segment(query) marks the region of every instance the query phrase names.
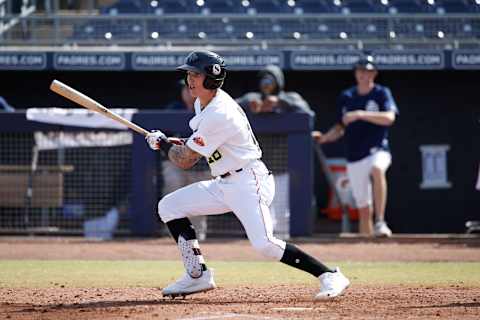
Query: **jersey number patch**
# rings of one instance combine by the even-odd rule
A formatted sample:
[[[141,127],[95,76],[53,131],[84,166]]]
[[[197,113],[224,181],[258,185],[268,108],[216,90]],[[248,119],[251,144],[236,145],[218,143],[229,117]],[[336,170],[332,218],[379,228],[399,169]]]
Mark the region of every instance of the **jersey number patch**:
[[[208,158],[208,163],[211,164],[216,161],[220,160],[222,157],[221,153],[217,150]]]

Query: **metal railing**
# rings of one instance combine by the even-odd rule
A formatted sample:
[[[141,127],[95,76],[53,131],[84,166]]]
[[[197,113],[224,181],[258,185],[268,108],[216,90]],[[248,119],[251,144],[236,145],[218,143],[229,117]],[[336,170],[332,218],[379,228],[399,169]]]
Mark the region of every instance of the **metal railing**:
[[[18,15],[11,15],[12,9],[12,0],[0,0],[0,35],[1,35],[16,25],[22,17],[23,18],[27,17],[36,11],[35,1],[26,0],[22,0],[19,4],[19,11]]]
[[[302,47],[329,46],[345,47],[352,46],[356,49],[363,46],[384,47],[413,47],[460,48],[465,45],[478,47],[480,43],[480,14],[460,14],[440,15],[436,14],[396,15],[373,14],[329,15],[301,15],[281,14],[246,16],[233,15],[229,16],[211,14],[207,15],[187,15],[133,15],[111,16],[87,15],[32,15],[19,18],[19,23],[8,31],[0,35],[0,46],[119,46],[147,46],[170,47],[203,45],[226,46],[252,46],[294,48]],[[12,17],[4,16],[1,21],[5,21]]]

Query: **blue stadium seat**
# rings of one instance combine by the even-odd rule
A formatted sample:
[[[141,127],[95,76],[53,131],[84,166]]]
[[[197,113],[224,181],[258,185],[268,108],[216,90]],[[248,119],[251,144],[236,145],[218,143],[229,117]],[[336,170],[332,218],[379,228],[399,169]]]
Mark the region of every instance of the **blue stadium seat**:
[[[468,1],[456,0],[441,0],[443,1],[439,1],[439,6],[440,5],[444,8],[446,13],[467,13],[474,12],[475,9],[472,1],[471,5],[469,5]]]
[[[279,33],[272,32],[272,27],[276,24],[274,20],[262,18],[256,18],[254,19],[245,19],[232,21],[231,25],[232,25],[235,30],[235,35],[240,39],[245,39],[247,32],[253,32],[253,39],[275,39],[279,37]]]
[[[141,20],[136,21],[128,20],[130,21],[114,20],[94,20],[86,23],[75,25],[72,38],[79,40],[109,40],[105,37],[109,32],[112,40],[118,41],[127,40],[135,42],[142,42],[144,37],[143,30],[143,24]]]
[[[150,35],[154,32],[157,32],[159,34],[159,38],[163,38],[170,37],[174,34],[180,34],[182,33],[178,30],[181,25],[185,25],[185,22],[181,19],[176,19],[174,20],[170,20],[166,21],[160,20],[153,20],[148,22],[147,26],[148,32]]]
[[[398,13],[423,13],[427,11],[428,11],[427,8],[428,4],[424,1],[412,0],[390,0],[390,5],[398,11]]]
[[[282,3],[279,2],[281,1],[273,0],[255,0],[253,1],[252,2],[253,6],[259,14],[266,13],[280,13],[285,12],[283,5],[286,1]]]
[[[370,1],[364,0],[347,0],[349,1],[344,1],[342,2],[345,7],[348,8],[351,13],[373,13],[376,11]]]
[[[396,34],[396,38],[400,40],[405,38],[412,39],[423,39],[427,37],[426,28],[424,24],[414,19],[402,19],[397,21],[393,27]]]
[[[165,14],[186,13],[199,11],[194,7],[198,7],[193,3],[193,1],[187,4],[185,1],[179,0],[162,0],[160,1],[159,2],[159,8],[161,8]]]
[[[104,14],[113,14],[117,15],[147,12],[158,14],[172,14],[161,19],[136,21],[119,16],[108,20],[91,19],[74,26],[73,38],[86,41],[105,40],[105,34],[111,31],[113,40],[142,41],[143,37],[157,38],[157,34],[152,37],[152,32],[158,33],[158,39],[246,39],[246,32],[253,32],[253,39],[339,39],[340,32],[345,32],[348,39],[390,39],[389,32],[394,30],[396,39],[438,39],[438,32],[443,31],[446,39],[478,39],[480,32],[480,19],[464,18],[452,17],[440,20],[426,17],[418,18],[389,17],[393,20],[368,16],[353,16],[337,20],[329,19],[329,15],[319,17],[315,14],[368,13],[390,13],[389,8],[396,8],[398,13],[439,13],[446,16],[450,13],[468,13],[479,12],[480,6],[469,0],[436,0],[434,5],[429,5],[426,0],[390,0],[386,6],[378,0],[342,0],[335,5],[333,0],[299,0],[287,2],[287,0],[250,0],[246,7],[238,0],[204,0],[203,6],[198,6],[195,0],[159,0],[152,5],[152,1],[120,0],[113,5],[102,9]],[[189,18],[191,19],[178,18],[175,14],[202,12],[207,9],[210,13],[221,15],[210,17],[208,23],[203,19]],[[272,16],[266,17],[261,14],[282,13],[279,17]],[[255,9],[256,15],[247,15],[249,9]]]
[[[329,5],[323,1],[319,0],[300,0],[298,1],[297,2],[297,7],[302,8],[305,15],[306,14],[325,13],[329,13],[333,12],[333,8]],[[338,11],[338,9],[334,9],[336,10]]]
[[[226,0],[207,0],[205,5],[209,8],[210,12],[214,14],[218,13],[222,13],[237,14],[246,12],[244,7],[240,5],[240,1]]]
[[[143,14],[148,13],[148,7],[146,1],[134,0],[119,0],[119,1],[109,6],[101,8],[100,13],[108,15],[127,14]]]
[[[186,33],[185,37],[192,39],[228,39],[232,38],[232,34],[225,32],[225,24],[220,17],[215,19],[211,19],[207,24],[200,20],[194,21],[188,21],[187,25],[189,32]]]
[[[279,37],[286,39],[292,39],[294,32],[298,32],[304,36],[309,34],[309,24],[305,23],[305,19],[290,19],[286,20],[276,21],[272,28],[272,33],[275,33]]]

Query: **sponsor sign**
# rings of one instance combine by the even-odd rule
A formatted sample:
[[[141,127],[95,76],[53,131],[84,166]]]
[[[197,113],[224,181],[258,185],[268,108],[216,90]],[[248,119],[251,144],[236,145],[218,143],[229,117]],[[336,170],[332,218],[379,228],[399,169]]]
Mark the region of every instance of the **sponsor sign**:
[[[132,54],[132,70],[175,70],[175,66],[176,67],[184,63],[185,58],[188,54],[188,52],[169,53],[155,52],[136,52]]]
[[[133,52],[129,51],[121,52],[79,52],[75,51],[41,52],[18,52],[2,51],[0,55],[0,70],[81,70],[92,71],[101,70],[116,71],[131,70],[174,71],[177,66],[183,64],[185,59],[189,52],[159,52],[151,51]],[[227,51],[219,52],[225,59],[228,70],[259,70],[270,64],[277,65],[283,69],[300,70],[350,70],[355,62],[363,56],[363,52],[346,50],[339,51],[315,50],[281,51],[267,50],[263,51]],[[379,69],[394,70],[436,70],[448,68],[461,69],[480,69],[480,50],[455,50],[450,53],[442,50],[378,50],[371,53]],[[446,57],[449,61],[445,63]]]
[[[419,51],[401,50],[403,51],[376,51],[372,53],[375,64],[381,69],[418,70],[444,69],[445,65],[444,51],[429,50]]]
[[[119,70],[124,70],[126,65],[125,53],[101,53],[97,52],[79,53],[74,52],[70,53],[57,52],[53,54],[53,63],[54,69],[61,70],[112,70],[110,71]]]
[[[293,51],[290,57],[290,65],[293,70],[332,70],[351,69],[353,64],[358,61],[362,54],[361,52],[349,51],[333,52],[335,51]]]
[[[283,52],[277,51],[274,52],[270,51],[263,51],[259,52],[222,52],[218,54],[222,55],[225,59],[226,64],[228,70],[258,70],[263,69],[267,65],[276,65],[281,68],[285,68],[284,57]]]
[[[225,60],[228,70],[258,70],[270,64],[277,65],[284,69],[284,56],[282,52],[273,52],[263,51],[258,53],[238,52],[218,52]],[[184,63],[185,58],[189,52],[177,52],[173,53],[153,52],[140,52],[132,54],[132,70],[173,70],[178,66]]]
[[[40,52],[0,52],[0,70],[42,70],[46,69],[47,63],[47,54]]]
[[[454,51],[452,55],[452,65],[454,69],[480,69],[480,51],[474,51],[461,50],[457,51]]]

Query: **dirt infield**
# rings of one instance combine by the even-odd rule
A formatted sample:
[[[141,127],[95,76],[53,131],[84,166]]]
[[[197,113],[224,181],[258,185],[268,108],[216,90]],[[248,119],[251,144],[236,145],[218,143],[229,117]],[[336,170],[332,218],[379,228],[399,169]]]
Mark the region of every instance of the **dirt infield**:
[[[480,319],[480,288],[457,285],[412,287],[401,285],[380,286],[354,285],[340,298],[327,302],[315,302],[311,300],[318,287],[275,285],[271,286],[236,286],[222,287],[213,291],[177,300],[163,299],[159,288],[68,288],[56,287],[44,289],[26,288],[22,289],[0,288],[0,319],[188,319],[193,320],[226,319],[465,319]],[[0,259],[153,259],[174,260],[178,258],[178,253],[172,241],[167,239],[138,241],[90,242],[78,239],[44,238],[35,239],[13,238],[0,238]],[[402,244],[381,241],[369,243],[301,243],[303,249],[325,260],[361,261],[480,261],[480,249],[477,243],[473,245],[458,243],[453,244],[419,243]],[[250,247],[248,243],[243,241],[215,241],[202,244],[204,254],[208,260],[262,260]]]
[[[166,238],[151,240],[133,240],[100,242],[83,240],[83,238],[56,238],[42,237],[34,238],[0,237],[0,259],[56,259],[117,260],[121,259],[142,260],[179,260],[179,252],[173,240]],[[480,238],[475,239],[460,240],[423,241],[419,239],[412,241],[381,239],[369,242],[359,240],[355,241],[347,240],[325,240],[302,242],[296,241],[305,251],[323,260],[352,261],[480,261]],[[255,252],[246,240],[232,240],[218,239],[201,243],[202,252],[207,260],[244,261],[265,260]]]

